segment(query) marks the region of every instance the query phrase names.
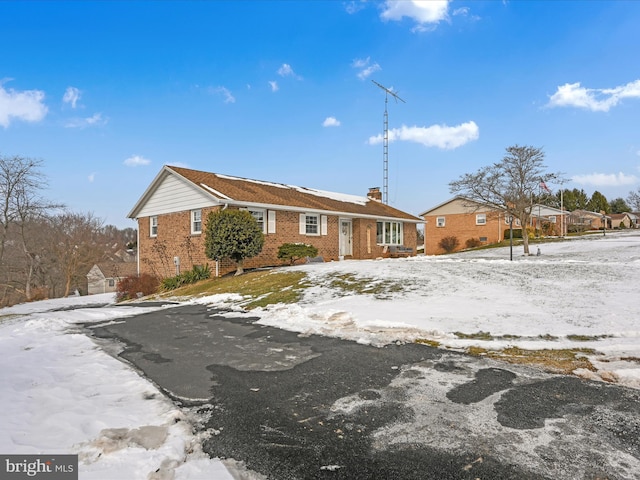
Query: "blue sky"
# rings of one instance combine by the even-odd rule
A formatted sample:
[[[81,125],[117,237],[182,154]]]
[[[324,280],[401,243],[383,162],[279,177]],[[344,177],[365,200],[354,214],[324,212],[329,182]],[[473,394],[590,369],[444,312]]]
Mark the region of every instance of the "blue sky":
[[[448,182],[501,159],[507,147],[517,144],[544,148],[549,172],[563,172],[570,181],[564,187],[602,192],[610,201],[640,187],[640,1],[335,1],[56,2],[0,1],[0,154],[41,158],[49,184],[43,195],[78,212],[89,212],[118,227],[136,227],[125,217],[164,164],[365,196],[369,187],[383,186],[383,120],[385,93],[372,79],[397,93],[406,103],[389,100],[389,204],[416,215],[450,198]]]

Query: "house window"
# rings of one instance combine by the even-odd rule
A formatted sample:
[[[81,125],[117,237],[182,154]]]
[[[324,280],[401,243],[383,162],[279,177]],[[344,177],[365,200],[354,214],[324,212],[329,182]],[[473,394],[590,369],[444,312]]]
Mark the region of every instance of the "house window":
[[[476,225],[485,225],[486,223],[486,214],[482,213],[480,214],[476,214]]]
[[[192,210],[191,213],[191,233],[194,234],[200,234],[202,231],[201,210]]]
[[[377,233],[376,240],[378,245],[402,245],[402,222],[386,221],[377,221]]]
[[[320,235],[319,226],[319,215],[310,215],[306,214],[305,217],[305,234],[310,235]]]
[[[488,237],[479,237],[480,242],[484,243],[488,242]]]
[[[266,227],[265,216],[265,210],[255,210],[249,209],[250,214],[254,217],[263,233],[267,233]]]
[[[441,217],[437,217],[436,222],[436,226],[439,227],[445,227],[445,217],[443,216]]]
[[[554,223],[555,225],[557,218],[556,216],[550,216],[549,219],[550,223]]]
[[[113,287],[115,286],[115,282],[113,278],[109,278],[111,279],[108,279],[108,285],[109,287]]]
[[[520,219],[515,217],[513,219],[513,226],[519,227],[521,226]],[[509,225],[509,215],[505,216],[505,224]]]
[[[154,216],[150,217],[150,236],[153,237],[157,237],[158,231],[158,218],[157,216]]]

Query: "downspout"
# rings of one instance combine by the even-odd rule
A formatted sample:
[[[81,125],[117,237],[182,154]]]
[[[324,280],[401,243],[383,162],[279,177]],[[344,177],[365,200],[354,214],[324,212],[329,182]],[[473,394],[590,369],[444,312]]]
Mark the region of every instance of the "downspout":
[[[136,257],[137,271],[138,277],[140,274],[140,231],[139,220],[140,219],[136,218],[137,224],[138,222],[136,245],[137,246],[136,251]]]
[[[215,275],[217,279],[219,276],[219,262],[217,259],[215,262]],[[228,203],[225,203],[221,211],[223,211],[227,209],[228,207]]]

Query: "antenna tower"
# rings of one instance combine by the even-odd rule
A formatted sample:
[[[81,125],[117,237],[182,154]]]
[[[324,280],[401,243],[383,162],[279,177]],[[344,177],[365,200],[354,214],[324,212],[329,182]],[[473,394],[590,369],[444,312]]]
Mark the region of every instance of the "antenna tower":
[[[385,103],[383,137],[383,203],[388,205],[388,146],[389,142],[388,133],[388,111],[387,107],[388,101],[388,95],[391,95],[396,101],[399,100],[406,103],[403,99],[398,96],[395,92],[372,80],[373,83],[380,88],[385,91]]]

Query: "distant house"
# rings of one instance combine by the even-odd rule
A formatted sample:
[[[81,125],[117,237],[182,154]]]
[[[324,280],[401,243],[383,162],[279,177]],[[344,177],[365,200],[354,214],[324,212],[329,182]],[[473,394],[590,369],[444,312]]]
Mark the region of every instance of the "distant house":
[[[609,215],[611,219],[610,224],[610,228],[616,229],[623,228],[634,228],[637,223],[637,218],[634,214],[627,212],[623,213],[617,214],[611,214]]]
[[[465,249],[468,241],[478,245],[485,245],[500,242],[505,238],[505,231],[508,235],[510,226],[508,216],[505,211],[484,205],[462,196],[457,196],[420,214],[425,222],[424,232],[425,242],[425,254],[429,255],[440,254],[446,251],[439,246],[442,239],[446,237],[456,237],[459,243],[457,250]],[[522,230],[519,220],[515,219],[513,223],[514,230]]]
[[[568,219],[569,231],[575,231],[598,230],[604,228],[612,228],[609,224],[612,218],[606,214],[584,210],[576,210],[571,212]]]
[[[88,294],[95,294],[115,292],[118,282],[123,278],[137,274],[137,262],[108,261],[108,262],[99,263],[94,265],[87,274]]]
[[[283,264],[277,257],[278,247],[285,243],[302,243],[314,245],[325,261],[344,259],[370,259],[390,255],[392,249],[402,247],[415,253],[417,245],[417,224],[422,223],[419,218],[382,203],[380,189],[372,188],[366,196],[357,196],[200,171],[172,166],[164,166],[127,216],[138,221],[138,270],[162,277],[175,275],[179,270],[189,270],[195,265],[209,264],[220,275],[236,270],[232,261],[222,261],[215,265],[204,255],[204,235],[208,213],[223,209],[244,209],[250,212],[262,228],[265,238],[263,250],[257,257],[245,260],[245,269]]]
[[[531,214],[531,225],[538,234],[542,236],[566,236],[568,229],[568,221],[570,214],[569,212],[552,207],[539,204],[532,205]]]

